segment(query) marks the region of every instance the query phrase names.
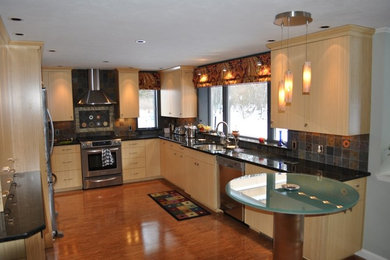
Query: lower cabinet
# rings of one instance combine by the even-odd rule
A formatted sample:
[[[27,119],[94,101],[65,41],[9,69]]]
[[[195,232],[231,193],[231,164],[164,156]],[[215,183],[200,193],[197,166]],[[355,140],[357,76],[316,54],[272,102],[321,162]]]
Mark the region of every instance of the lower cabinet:
[[[5,260],[23,259],[30,260],[46,260],[44,240],[42,232],[39,232],[25,239],[22,239],[5,242],[0,243],[0,259]]]
[[[167,141],[162,141],[161,146],[162,173],[163,177],[172,183],[181,188],[185,191],[185,168],[184,153],[186,149],[179,144]]]
[[[136,180],[146,178],[145,159],[145,144],[144,140],[135,140],[133,141],[122,141],[122,147],[121,145],[122,153],[122,163],[123,181],[128,182]]]
[[[260,232],[272,238],[273,236],[273,213],[266,211],[261,210],[247,206],[245,206],[245,223],[252,229],[258,232]],[[245,175],[260,173],[272,173],[276,171],[246,163],[245,166]]]
[[[196,151],[191,149],[186,149],[186,179],[187,183],[185,191],[189,194],[195,199],[212,210],[216,211],[218,209],[217,198],[217,168],[216,157],[205,153]]]
[[[352,209],[342,212],[334,214],[318,216],[305,216],[304,237],[304,256],[308,259],[320,259],[343,259],[353,254],[362,248],[365,200],[366,178],[361,178],[345,182],[358,190],[360,198],[358,202]]]
[[[147,178],[150,177],[158,177],[161,175],[160,166],[160,139],[146,139],[145,141],[144,139],[145,145],[145,158],[146,162],[145,168],[146,172],[145,174]]]
[[[54,146],[53,153],[51,159],[53,173],[58,177],[54,186],[55,192],[74,190],[81,189],[82,187],[81,157],[80,149],[80,145],[66,145],[62,146]]]

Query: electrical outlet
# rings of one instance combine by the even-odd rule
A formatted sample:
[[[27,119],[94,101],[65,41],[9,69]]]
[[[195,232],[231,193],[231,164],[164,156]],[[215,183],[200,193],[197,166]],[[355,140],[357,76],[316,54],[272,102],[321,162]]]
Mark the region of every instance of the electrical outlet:
[[[291,145],[292,143],[292,149],[295,150],[297,149],[297,142],[296,141],[292,141]]]
[[[59,135],[59,129],[55,129],[55,135]]]
[[[317,150],[318,153],[322,154],[324,151],[323,145],[318,145]]]

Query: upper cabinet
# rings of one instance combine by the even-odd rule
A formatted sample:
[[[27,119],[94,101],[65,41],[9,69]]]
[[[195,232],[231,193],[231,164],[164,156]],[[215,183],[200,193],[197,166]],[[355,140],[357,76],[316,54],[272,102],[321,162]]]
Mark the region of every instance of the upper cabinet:
[[[169,117],[182,118],[190,118],[197,117],[197,97],[196,90],[193,83],[193,67],[185,67],[181,66],[166,70],[161,71],[161,116]]]
[[[118,70],[119,92],[119,102],[120,118],[137,118],[139,115],[139,82],[138,69],[124,68],[120,68],[116,70]]]
[[[42,79],[45,86],[47,90],[47,97],[48,107],[52,116],[53,121],[73,121],[73,110],[72,87],[72,83],[71,68],[44,68],[42,71]]]
[[[302,68],[305,61],[306,43],[306,37],[302,36],[288,40],[288,50],[286,41],[266,45],[271,49],[271,69],[272,73],[271,102],[271,120],[273,128],[285,128],[293,130],[349,136],[369,133],[370,123],[371,64],[371,54],[373,29],[352,25],[348,25],[310,34],[307,38],[307,60],[311,61],[312,71],[312,79],[310,95],[302,95]],[[286,111],[282,112],[278,110],[278,85],[282,78],[287,67],[294,73],[292,104],[286,105]]]

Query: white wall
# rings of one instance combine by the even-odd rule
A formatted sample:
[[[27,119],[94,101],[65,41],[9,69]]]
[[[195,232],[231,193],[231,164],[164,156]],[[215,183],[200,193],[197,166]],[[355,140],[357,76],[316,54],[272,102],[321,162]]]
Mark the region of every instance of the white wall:
[[[365,221],[363,249],[359,254],[368,259],[390,259],[390,176],[386,177],[382,177],[378,176],[382,163],[382,154],[390,145],[390,28],[377,29],[373,39],[372,74],[371,116],[371,123],[369,153],[369,164],[368,169],[371,175],[368,179],[367,186]]]

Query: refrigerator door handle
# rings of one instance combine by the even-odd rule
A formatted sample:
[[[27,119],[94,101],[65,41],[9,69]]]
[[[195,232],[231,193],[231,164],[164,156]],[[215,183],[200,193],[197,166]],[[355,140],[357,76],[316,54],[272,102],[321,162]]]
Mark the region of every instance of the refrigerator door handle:
[[[50,140],[51,138],[50,147],[50,154],[52,154],[54,146],[54,126],[51,114],[50,113],[49,109],[47,109],[47,115],[48,113],[49,120],[51,131],[51,135]]]

